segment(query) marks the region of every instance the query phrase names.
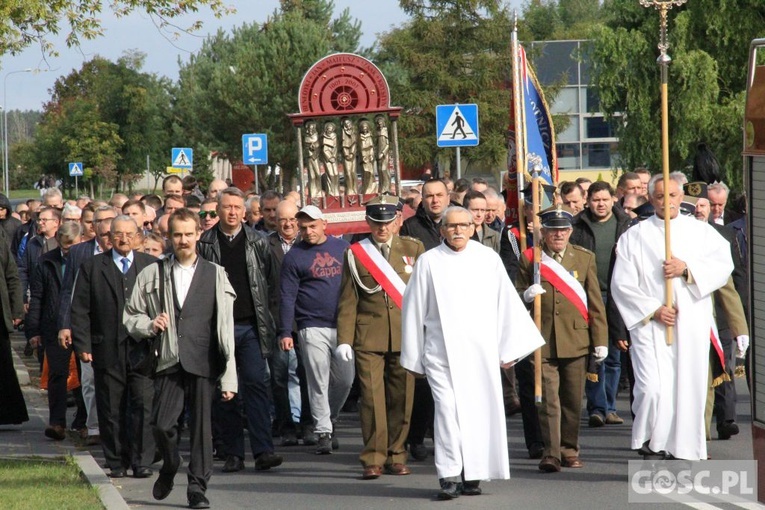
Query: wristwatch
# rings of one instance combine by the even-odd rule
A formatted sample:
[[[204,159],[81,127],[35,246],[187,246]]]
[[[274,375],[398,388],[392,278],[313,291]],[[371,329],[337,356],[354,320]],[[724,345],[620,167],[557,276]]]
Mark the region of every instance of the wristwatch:
[[[687,266],[686,266],[682,273],[682,278],[687,280],[689,275],[689,272]]]

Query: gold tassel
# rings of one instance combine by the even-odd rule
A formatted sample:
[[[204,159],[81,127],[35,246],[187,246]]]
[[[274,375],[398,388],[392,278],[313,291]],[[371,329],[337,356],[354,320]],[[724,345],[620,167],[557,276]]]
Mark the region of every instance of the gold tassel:
[[[596,383],[598,382],[599,378],[597,373],[587,373],[586,376],[587,380],[591,382]]]
[[[716,378],[712,381],[712,386],[713,388],[718,386],[724,382],[729,382],[732,380],[731,379],[727,372],[725,373],[724,373],[720,376]]]

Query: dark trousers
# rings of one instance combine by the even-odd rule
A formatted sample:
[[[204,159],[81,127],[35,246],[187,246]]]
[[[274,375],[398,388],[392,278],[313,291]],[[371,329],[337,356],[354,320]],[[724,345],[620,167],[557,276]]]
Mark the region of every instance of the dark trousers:
[[[72,353],[71,347],[67,349],[60,348],[56,337],[44,337],[44,347],[48,365],[48,388],[49,424],[66,427],[67,393],[67,380],[69,376],[69,366]]]
[[[734,354],[736,343],[734,339],[729,337],[720,336],[725,362],[726,371],[732,380],[723,382],[714,388],[714,414],[717,424],[729,421],[735,421],[736,417],[736,405],[737,397],[735,388],[734,371],[736,364],[735,354]]]
[[[253,457],[257,458],[260,454],[274,451],[271,431],[271,419],[270,415],[271,401],[265,379],[266,375],[267,363],[262,355],[257,330],[254,325],[245,325],[235,324],[235,353],[239,382],[239,393],[246,418]],[[221,433],[220,441],[223,455],[234,455],[244,459],[244,435],[241,410],[236,398],[226,402],[216,399],[213,408],[216,430]]]
[[[216,385],[215,380],[190,374],[178,365],[157,374],[155,381],[155,392],[152,422],[154,436],[158,449],[162,456],[163,462],[160,473],[166,475],[176,475],[182,461],[178,450],[179,436],[178,416],[184,411],[184,404],[188,398],[190,410],[189,414],[190,460],[188,467],[188,484],[187,493],[205,493],[213,468],[212,442],[211,405],[214,400],[221,400],[214,392]]]
[[[407,440],[408,444],[423,444],[427,430],[433,427],[434,419],[434,403],[430,386],[426,378],[415,378],[413,402],[409,432]]]
[[[147,466],[151,464],[154,453],[154,442],[149,423],[152,411],[153,389],[152,379],[129,371],[123,362],[118,362],[115,366],[105,369],[94,368],[94,377],[97,409],[102,447],[107,465],[110,469]]]
[[[518,362],[515,366],[515,372],[518,383],[517,389],[521,407],[525,443],[527,450],[533,445],[542,445],[543,443],[537,407],[535,402],[534,391],[534,371],[533,356],[531,355]]]

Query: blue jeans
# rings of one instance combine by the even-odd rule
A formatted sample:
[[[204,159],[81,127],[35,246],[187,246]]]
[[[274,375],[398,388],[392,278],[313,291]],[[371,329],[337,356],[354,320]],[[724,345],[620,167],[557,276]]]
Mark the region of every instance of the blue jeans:
[[[611,413],[616,412],[616,400],[621,370],[621,352],[609,339],[608,352],[608,356],[601,364],[598,371],[598,383],[587,380],[585,386],[585,393],[587,400],[587,410],[589,415],[598,414],[604,417]],[[606,296],[603,292],[604,305],[606,301]]]
[[[214,420],[221,435],[222,450],[225,455],[234,455],[244,459],[244,434],[239,400],[240,398],[247,421],[247,425],[253,457],[257,458],[260,454],[273,451],[270,410],[272,404],[265,378],[267,363],[262,355],[256,326],[235,324],[235,353],[239,383],[238,397],[225,403],[218,398],[214,399],[213,412]]]

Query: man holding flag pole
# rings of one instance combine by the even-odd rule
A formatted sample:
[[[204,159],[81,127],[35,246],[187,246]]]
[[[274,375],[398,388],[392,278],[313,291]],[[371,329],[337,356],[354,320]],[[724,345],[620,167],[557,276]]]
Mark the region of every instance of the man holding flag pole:
[[[511,125],[509,132],[514,138],[515,159],[510,158],[510,174],[515,166],[517,196],[509,191],[507,197],[507,208],[511,218],[519,218],[519,253],[525,251],[527,247],[526,222],[523,217],[523,208],[518,205],[523,202],[519,191],[524,189],[524,170],[530,165],[535,171],[532,178],[533,212],[535,219],[534,230],[538,240],[539,231],[536,216],[539,210],[539,179],[543,180],[544,184],[553,184],[557,179],[557,167],[554,131],[550,114],[539,85],[532,70],[527,64],[525,52],[517,41],[517,13],[515,17],[511,44],[513,71],[513,94],[511,102]],[[534,356],[534,394],[537,405],[542,400],[541,352],[537,351]],[[539,264],[539,250],[535,249],[535,264]],[[537,327],[541,330],[540,317],[535,317]],[[541,303],[537,302],[535,308],[539,309]]]
[[[586,249],[570,244],[572,213],[568,208],[559,205],[550,207],[538,214],[542,224],[540,242],[535,247],[538,254],[529,249],[521,257],[516,286],[527,303],[534,302],[534,313],[543,325],[540,330],[546,343],[541,349],[542,401],[538,411],[545,452],[538,468],[544,472],[558,472],[563,467],[580,468],[584,465],[579,456],[579,445],[578,441],[583,391],[589,353],[594,353],[596,362],[602,361],[607,355],[608,333],[604,307],[598,281],[594,254]]]

